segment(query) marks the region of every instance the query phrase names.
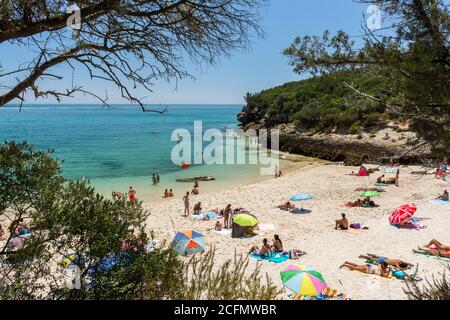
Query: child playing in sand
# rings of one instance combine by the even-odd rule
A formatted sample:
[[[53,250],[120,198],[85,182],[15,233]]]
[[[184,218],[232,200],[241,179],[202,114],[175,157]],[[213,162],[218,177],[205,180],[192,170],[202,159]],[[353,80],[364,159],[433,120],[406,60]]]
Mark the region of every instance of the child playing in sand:
[[[221,221],[217,221],[215,225],[214,231],[215,230],[216,231],[220,231],[218,232],[222,231],[222,224],[219,222]]]

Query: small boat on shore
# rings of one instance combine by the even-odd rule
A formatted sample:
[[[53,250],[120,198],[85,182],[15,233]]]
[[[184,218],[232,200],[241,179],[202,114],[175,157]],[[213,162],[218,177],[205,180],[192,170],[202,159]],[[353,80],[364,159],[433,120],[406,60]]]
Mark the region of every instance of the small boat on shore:
[[[205,176],[201,177],[190,178],[180,179],[176,179],[176,182],[187,183],[191,183],[196,181],[194,180],[201,181],[212,181],[217,180],[214,177],[210,176]]]

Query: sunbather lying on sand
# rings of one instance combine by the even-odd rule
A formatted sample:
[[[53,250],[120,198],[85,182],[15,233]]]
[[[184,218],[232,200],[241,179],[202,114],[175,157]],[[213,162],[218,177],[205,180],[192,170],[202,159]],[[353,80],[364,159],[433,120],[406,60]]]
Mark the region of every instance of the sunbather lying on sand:
[[[290,202],[286,202],[285,204],[278,206],[279,209],[285,211],[289,211],[295,208],[295,205],[291,204]]]
[[[344,213],[341,214],[342,218],[343,219],[336,220],[335,230],[348,230],[349,228],[349,222]]]
[[[386,264],[394,267],[398,270],[405,270],[410,269],[414,266],[410,263],[405,262],[399,259],[390,259],[386,257],[380,256],[373,254],[368,253],[367,255],[360,255],[359,258],[366,259],[368,262],[378,264],[386,263]]]
[[[437,256],[441,257],[450,258],[450,247],[444,245],[438,241],[433,239],[429,244],[424,247],[418,247],[418,252]]]
[[[390,269],[386,263],[382,263],[381,265],[373,265],[367,264],[361,265],[350,262],[345,262],[344,264],[339,267],[341,268],[345,267],[353,271],[357,271],[362,273],[381,276],[382,277],[387,278],[391,275],[391,271]]]
[[[362,203],[362,200],[360,199],[356,200],[358,201],[353,202],[349,202],[345,205],[348,207],[361,207]]]
[[[249,254],[255,253],[256,255],[263,256],[268,253],[270,254],[271,253],[271,249],[269,244],[268,243],[268,239],[266,238],[263,239],[263,244],[260,250],[257,246],[253,246],[250,250]]]

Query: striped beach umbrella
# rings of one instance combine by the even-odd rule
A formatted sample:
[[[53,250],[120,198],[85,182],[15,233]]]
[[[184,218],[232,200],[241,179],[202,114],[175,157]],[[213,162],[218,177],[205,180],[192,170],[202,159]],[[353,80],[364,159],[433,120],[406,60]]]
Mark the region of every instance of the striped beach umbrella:
[[[392,213],[389,219],[390,224],[397,224],[402,222],[410,218],[414,215],[417,210],[416,204],[412,203],[410,204],[405,204],[400,207],[393,212]]]
[[[204,251],[206,245],[205,241],[205,237],[201,234],[195,231],[191,230],[177,232],[172,242],[172,245],[174,249],[179,255],[184,256],[190,255],[195,253]]]
[[[306,267],[302,265],[295,264],[287,267],[287,268],[280,272],[281,279],[285,287],[291,290],[295,293],[299,295],[306,296],[316,296],[320,295],[327,286],[321,274],[312,268]]]

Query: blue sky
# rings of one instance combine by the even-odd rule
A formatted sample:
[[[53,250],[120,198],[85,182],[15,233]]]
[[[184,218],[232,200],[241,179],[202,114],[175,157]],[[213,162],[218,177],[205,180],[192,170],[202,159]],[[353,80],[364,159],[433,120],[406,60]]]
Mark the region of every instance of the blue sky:
[[[355,3],[351,0],[270,0],[270,5],[261,11],[262,17],[262,26],[266,34],[265,39],[257,39],[249,53],[235,53],[232,57],[224,58],[215,66],[194,66],[188,63],[188,70],[196,79],[168,83],[164,81],[157,82],[153,88],[154,92],[150,93],[143,90],[138,92],[137,96],[147,97],[144,101],[149,104],[243,104],[245,92],[255,92],[282,84],[289,81],[300,80],[299,76],[293,73],[291,68],[287,63],[287,59],[281,55],[282,50],[290,45],[297,35],[321,35],[324,30],[328,29],[333,32],[341,29],[353,36],[358,36],[362,33],[361,26],[367,6]],[[75,83],[81,84],[102,96],[108,90],[109,103],[126,103],[112,86],[98,80],[93,82],[84,72],[78,72],[75,76]],[[23,58],[30,54],[25,48],[18,49],[9,45],[0,44],[0,63],[5,70],[9,70],[17,63],[18,57]],[[53,81],[48,80],[41,85],[45,87],[63,87],[71,83],[71,69],[59,65],[58,70],[60,74],[67,75],[63,80]],[[96,99],[80,95],[73,99],[67,98],[63,103],[96,103]],[[26,97],[26,103],[45,103],[54,101],[38,99],[37,101],[30,95]]]

